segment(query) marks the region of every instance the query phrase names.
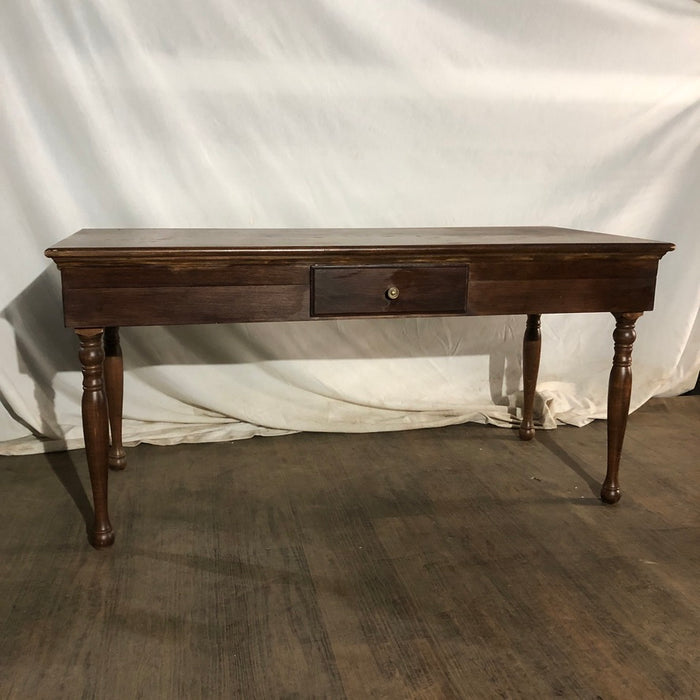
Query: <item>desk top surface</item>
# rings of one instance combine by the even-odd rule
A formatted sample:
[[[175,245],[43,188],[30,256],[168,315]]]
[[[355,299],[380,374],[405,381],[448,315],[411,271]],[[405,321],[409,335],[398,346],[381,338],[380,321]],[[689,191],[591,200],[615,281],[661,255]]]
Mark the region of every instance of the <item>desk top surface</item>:
[[[557,227],[470,227],[466,228],[388,228],[278,229],[139,229],[133,228],[83,229],[47,250],[46,255],[52,259],[127,256],[136,258],[150,254],[179,256],[187,254],[273,252],[319,252],[361,250],[420,250],[437,249],[464,252],[485,252],[497,250],[503,252],[587,252],[643,254],[661,256],[675,247],[670,243]]]

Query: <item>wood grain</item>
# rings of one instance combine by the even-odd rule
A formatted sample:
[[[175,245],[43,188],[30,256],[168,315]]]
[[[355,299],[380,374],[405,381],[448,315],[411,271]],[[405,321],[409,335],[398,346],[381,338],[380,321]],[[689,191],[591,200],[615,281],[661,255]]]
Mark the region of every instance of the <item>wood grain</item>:
[[[281,257],[294,253],[302,254],[322,252],[341,253],[348,250],[375,253],[380,249],[395,252],[429,252],[437,250],[444,255],[452,251],[483,253],[495,252],[501,256],[505,250],[517,249],[520,253],[537,252],[544,247],[558,253],[601,253],[644,254],[659,257],[673,248],[673,244],[601,233],[562,228],[540,226],[522,227],[398,228],[350,229],[344,228],[322,229],[83,229],[48,250],[47,255],[55,259],[89,258],[104,259],[105,255],[120,260],[126,250],[131,258],[151,257],[157,252],[169,259],[190,257],[201,252],[209,256],[218,252],[224,255],[250,253],[256,256]]]
[[[110,441],[108,457],[108,464],[111,469],[121,470],[125,468],[127,463],[125,451],[122,442],[123,390],[123,360],[120,342],[119,329],[115,327],[106,327],[104,334],[104,383],[108,409],[110,432]]]
[[[510,281],[472,281],[469,288],[469,313],[473,315],[514,314],[528,314],[535,308],[541,313],[576,313],[614,311],[644,311],[653,309],[655,286],[655,277],[639,278],[621,278],[608,279],[591,278],[514,280]]]
[[[109,444],[108,421],[108,411],[103,378],[103,367],[104,357],[102,328],[85,329],[81,328],[76,331],[80,344],[79,356],[83,373],[82,413],[85,444],[93,497],[94,519],[88,530],[91,544],[96,547],[112,546],[114,540],[114,533],[110,522],[108,510],[108,448]]]
[[[467,306],[467,291],[468,269],[466,265],[456,266],[441,265],[401,266],[376,265],[372,266],[316,266],[312,267],[311,316],[353,316],[390,315],[465,314]],[[389,289],[395,290],[396,298],[390,298]]]
[[[70,289],[64,291],[64,310],[65,322],[68,327],[77,327],[100,322],[109,326],[126,326],[221,323],[286,320],[305,320],[309,318],[309,286],[281,285],[237,286],[153,287],[86,289]]]
[[[474,424],[408,432],[347,435],[306,434],[229,443],[133,448],[129,472],[112,473],[114,512],[134,514],[123,524],[118,548],[95,554],[81,536],[85,524],[80,507],[89,487],[85,451],[3,458],[0,474],[0,697],[10,699],[72,697],[127,698],[417,698],[699,698],[697,646],[700,615],[697,499],[700,397],[653,400],[629,418],[626,449],[631,484],[624,509],[607,509],[596,499],[601,470],[593,466],[606,444],[606,423],[538,432],[538,440],[522,444],[506,430]]]
[[[541,314],[529,314],[527,318],[526,327],[523,339],[523,405],[522,418],[519,430],[519,436],[521,440],[528,441],[533,439],[535,435],[534,418],[534,403],[541,352]]]

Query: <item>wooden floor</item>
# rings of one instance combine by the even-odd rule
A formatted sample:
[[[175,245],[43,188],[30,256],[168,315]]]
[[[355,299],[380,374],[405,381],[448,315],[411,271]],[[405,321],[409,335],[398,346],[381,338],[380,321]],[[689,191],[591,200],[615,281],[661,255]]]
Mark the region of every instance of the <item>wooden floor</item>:
[[[622,470],[623,500],[616,506],[603,506],[597,498],[605,451],[605,423],[540,433],[534,443],[521,443],[513,431],[473,425],[410,432],[358,435],[308,434],[217,444],[168,447],[143,446],[129,450],[130,468],[111,477],[112,518],[118,537],[112,550],[94,551],[85,542],[85,520],[90,517],[84,452],[0,459],[0,698],[488,698],[700,698],[700,571],[700,396],[653,401],[630,418]]]

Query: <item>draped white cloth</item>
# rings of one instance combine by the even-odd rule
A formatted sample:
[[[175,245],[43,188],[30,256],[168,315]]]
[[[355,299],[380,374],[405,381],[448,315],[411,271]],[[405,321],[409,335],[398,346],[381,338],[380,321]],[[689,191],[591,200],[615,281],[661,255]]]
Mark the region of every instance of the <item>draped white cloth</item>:
[[[700,4],[687,0],[477,1],[213,0],[111,0],[106,2],[4,0],[0,6],[1,129],[0,452],[12,454],[81,445],[80,381],[75,334],[62,328],[59,275],[42,250],[82,227],[337,227],[556,225],[675,242],[679,248],[661,261],[655,310],[640,319],[634,354],[633,409],[654,395],[677,395],[693,386],[700,363],[700,274]],[[407,429],[476,420],[510,425],[519,408],[523,317],[494,317],[123,329],[126,440],[164,442],[220,440],[297,430],[360,431]],[[557,420],[577,425],[605,416],[606,387],[612,352],[611,315],[545,316],[538,405],[540,421],[551,428]]]

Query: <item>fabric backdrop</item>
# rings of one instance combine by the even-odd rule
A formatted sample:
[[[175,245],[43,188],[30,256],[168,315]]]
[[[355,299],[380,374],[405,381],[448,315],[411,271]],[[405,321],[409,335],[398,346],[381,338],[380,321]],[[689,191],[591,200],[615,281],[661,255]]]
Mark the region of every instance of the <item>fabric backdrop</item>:
[[[699,366],[700,158],[700,4],[689,0],[433,1],[227,0],[4,0],[0,5],[1,148],[0,449],[7,454],[81,445],[80,390],[76,338],[62,326],[59,276],[43,249],[82,227],[343,227],[541,225],[563,226],[675,242],[678,248],[661,261],[655,311],[640,319],[635,349],[632,409],[655,395],[674,395],[693,387]],[[162,442],[219,440],[296,430],[363,431],[413,428],[477,420],[510,425],[520,403],[522,317],[305,322],[301,323],[125,329],[125,438]],[[609,314],[545,316],[537,413],[546,426],[603,418],[614,321]]]

